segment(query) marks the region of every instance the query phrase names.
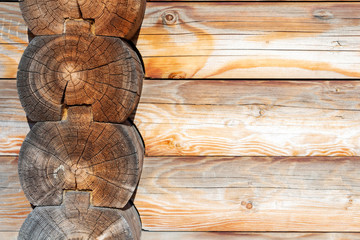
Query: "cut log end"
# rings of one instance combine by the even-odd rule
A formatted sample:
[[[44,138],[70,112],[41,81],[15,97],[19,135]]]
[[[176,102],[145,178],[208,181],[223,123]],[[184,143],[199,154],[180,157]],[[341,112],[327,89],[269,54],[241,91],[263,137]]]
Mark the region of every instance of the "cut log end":
[[[62,34],[64,31],[64,24],[67,19],[76,19],[93,20],[97,35],[121,37],[130,40],[136,32],[139,29],[144,16],[146,1],[144,0],[127,0],[123,1],[111,0],[104,1],[90,0],[50,0],[25,0],[20,2],[20,7],[24,18],[31,31],[36,35],[43,35]]]
[[[28,199],[34,206],[58,205],[63,201],[63,190],[83,190],[92,191],[92,202],[94,206],[114,207],[121,208],[125,206],[131,197],[138,183],[142,169],[144,150],[141,140],[134,127],[129,124],[125,125],[91,122],[91,113],[87,107],[73,107],[68,110],[68,118],[60,122],[53,122],[37,123],[27,136],[20,150],[18,171],[21,184]]]
[[[90,193],[86,192],[71,192],[66,192],[64,202],[61,206],[56,206],[36,207],[34,211],[27,217],[20,230],[18,239],[24,240],[35,239],[39,240],[46,239],[112,239],[135,240],[140,240],[141,228],[141,224],[139,216],[134,206],[128,204],[123,210],[95,207],[91,206],[91,200]]]
[[[18,90],[21,102],[29,118],[34,121],[59,121],[62,117],[62,108],[66,105],[91,105],[94,115],[94,121],[120,123],[127,119],[138,103],[143,79],[143,70],[139,59],[136,54],[127,43],[120,39],[107,37],[97,37],[89,33],[76,35],[68,34],[53,36],[40,36],[33,39],[25,51],[19,65],[18,74]],[[77,31],[70,20],[68,26],[70,32]],[[86,22],[81,23],[89,27]]]

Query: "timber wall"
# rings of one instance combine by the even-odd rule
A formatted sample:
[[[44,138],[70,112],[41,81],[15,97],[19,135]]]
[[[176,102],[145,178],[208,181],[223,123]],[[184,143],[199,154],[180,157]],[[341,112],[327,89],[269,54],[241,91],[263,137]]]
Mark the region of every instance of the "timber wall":
[[[145,18],[136,44],[143,57],[146,73],[141,99],[133,119],[145,140],[146,154],[143,171],[134,202],[140,213],[144,230],[143,239],[248,239],[250,235],[255,239],[359,239],[360,225],[360,126],[360,14],[360,3],[344,1],[294,2],[290,1],[268,2],[185,2],[148,2]],[[17,171],[17,158],[21,144],[32,124],[28,122],[18,99],[15,80],[18,62],[28,42],[27,30],[17,2],[0,2],[0,239],[16,238],[18,230],[31,209],[20,187]],[[252,233],[198,233],[194,231],[246,231]],[[193,231],[188,233],[171,233],[171,231]],[[286,231],[299,233],[269,233]]]

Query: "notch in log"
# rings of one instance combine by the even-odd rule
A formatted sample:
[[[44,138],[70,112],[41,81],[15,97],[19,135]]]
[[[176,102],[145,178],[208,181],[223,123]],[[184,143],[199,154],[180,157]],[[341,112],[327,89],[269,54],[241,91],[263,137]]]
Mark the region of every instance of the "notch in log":
[[[76,20],[67,22],[67,34],[52,36],[38,36],[32,40],[22,56],[18,69],[17,80],[18,91],[21,103],[28,117],[33,121],[57,121],[61,120],[62,109],[67,105],[91,105],[95,121],[121,123],[128,118],[137,105],[140,97],[144,74],[141,63],[137,55],[126,42],[118,38],[95,36],[91,34],[91,27],[89,22]]]
[[[89,192],[65,192],[64,203],[60,206],[54,206],[36,207],[29,215],[21,227],[18,238],[19,240],[34,239],[40,240],[51,239],[111,239],[134,240],[140,240],[141,230],[141,224],[139,216],[134,206],[128,204],[123,210],[95,207],[91,206],[91,197]]]
[[[91,108],[84,106],[68,108],[67,119],[60,122],[39,122],[34,126],[26,137],[20,150],[18,167],[20,182],[26,196],[31,203],[36,206],[61,205],[64,190],[83,190],[92,191],[92,202],[94,206],[122,208],[128,203],[136,188],[141,174],[144,154],[144,148],[141,139],[134,126],[128,123],[124,124],[114,124],[93,122]]]
[[[24,0],[20,2],[20,7],[24,18],[31,32],[36,35],[47,35],[62,34],[64,31],[64,24],[67,19],[77,19],[90,20],[94,21],[95,35],[122,37],[130,40],[139,29],[143,19],[146,5],[146,0],[123,0],[125,1],[111,0],[102,1],[96,0]]]

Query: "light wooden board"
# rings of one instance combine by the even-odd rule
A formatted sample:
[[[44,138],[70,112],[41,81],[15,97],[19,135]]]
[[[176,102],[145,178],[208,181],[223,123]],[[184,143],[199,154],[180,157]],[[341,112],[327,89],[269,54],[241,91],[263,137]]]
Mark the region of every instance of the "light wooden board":
[[[149,2],[137,45],[143,57],[148,78],[360,78],[360,39],[360,19],[358,15],[360,8],[360,2],[333,3],[329,2],[290,3],[286,2],[225,2],[221,3],[201,2]],[[22,19],[17,3],[0,3],[0,15],[4,17],[0,24],[2,31],[0,35],[0,78],[15,78],[17,65],[27,41],[26,27]]]
[[[135,199],[135,204],[140,213],[144,230],[173,231],[308,231],[352,232],[360,231],[360,178],[358,171],[360,164],[360,157],[261,157],[255,158],[241,157],[147,157],[144,162],[144,168]],[[0,231],[17,231],[31,209],[20,188],[17,176],[17,157],[0,157],[1,186],[0,191]]]
[[[360,215],[360,178],[358,172],[360,161],[360,157],[330,158],[298,158],[294,157],[284,158],[271,157],[267,158],[248,158],[244,157],[230,158],[202,157],[184,158],[164,158],[147,158],[135,200],[135,204],[140,212],[144,229],[148,230],[171,231],[360,231],[359,219]]]
[[[360,240],[360,233],[283,233],[269,233],[247,232],[155,232],[143,231],[141,235],[141,240],[185,240],[232,240],[236,239],[243,240],[292,240],[294,239],[305,240]],[[0,239],[12,240],[16,240],[19,232],[0,232]]]
[[[178,156],[182,155],[191,156],[300,156],[356,156],[360,154],[360,113],[359,109],[360,105],[359,93],[360,89],[360,81],[265,81],[177,80],[145,80],[140,103],[136,112],[134,121],[144,138],[147,156]],[[1,80],[0,85],[0,155],[17,155],[22,142],[29,129],[30,124],[26,122],[25,114],[20,105],[16,91],[16,85],[15,80]]]
[[[360,233],[287,233],[283,232],[279,233],[237,232],[154,232],[142,231],[142,239],[145,240],[185,240],[183,239],[190,240],[293,240],[295,239],[302,240],[360,240]]]
[[[14,156],[10,157],[6,157],[2,156],[0,159],[0,231],[19,231],[20,227],[27,216],[31,211],[31,207],[24,194],[21,188],[18,176],[17,167],[17,157]],[[0,233],[0,239],[8,239],[6,238],[2,238]]]

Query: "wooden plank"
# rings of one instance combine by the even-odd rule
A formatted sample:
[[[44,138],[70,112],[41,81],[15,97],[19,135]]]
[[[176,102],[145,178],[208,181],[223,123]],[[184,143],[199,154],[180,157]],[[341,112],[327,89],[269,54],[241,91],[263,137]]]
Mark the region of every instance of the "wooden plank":
[[[360,240],[360,233],[291,233],[287,232],[275,233],[244,232],[156,232],[142,231],[142,239],[147,240],[184,240],[182,239],[191,240],[235,240],[233,239],[240,240],[289,240],[291,239],[306,240]]]
[[[207,156],[215,155],[230,156],[356,156],[360,154],[360,147],[358,140],[360,136],[359,112],[360,101],[358,95],[360,88],[360,81],[248,81],[236,80],[232,81],[210,80],[145,80],[143,92],[134,120],[144,139],[145,143],[147,156],[174,156],[181,155],[194,156],[198,155]],[[14,80],[2,80],[0,86],[0,155],[17,155],[22,142],[30,128],[18,99]]]
[[[143,229],[153,231],[319,231],[360,231],[359,219],[360,215],[360,180],[358,172],[360,161],[359,157],[262,157],[258,158],[244,157],[227,158],[213,157],[163,157],[161,158],[147,158],[144,165],[144,169],[136,196],[135,203],[141,215],[143,225]]]
[[[154,78],[359,78],[360,73],[358,61],[360,44],[359,37],[360,22],[357,14],[360,10],[360,3],[285,3],[281,2],[261,3],[219,3],[178,3],[159,3],[148,4],[145,18],[142,26],[138,43],[138,47],[144,59],[147,76]]]
[[[135,204],[141,215],[144,230],[173,231],[310,231],[353,232],[360,231],[359,219],[360,215],[360,177],[357,170],[360,166],[360,157],[202,157],[147,157],[144,162],[144,169],[135,199]],[[17,177],[17,157],[0,157],[0,169],[1,177],[0,204],[0,231],[17,231],[31,209],[19,187],[19,181]],[[5,190],[16,194],[8,194]]]
[[[13,78],[16,76],[17,66],[20,60],[22,54],[24,50],[27,45],[28,40],[27,33],[27,28],[22,18],[19,7],[18,3],[4,3],[0,3],[0,78]]]
[[[155,232],[143,231],[141,235],[141,240],[181,240],[185,239],[190,240],[232,240],[235,238],[241,240],[287,240],[291,239],[308,240],[360,240],[360,233],[283,233],[285,232],[277,233],[269,233],[247,232]],[[0,232],[0,239],[16,240],[19,232]]]
[[[196,3],[184,2],[149,2],[147,6],[146,14],[141,30],[137,45],[143,57],[146,69],[146,76],[150,78],[331,78],[360,78],[359,57],[360,42],[359,38],[360,22],[358,15],[360,8],[360,2],[347,2],[341,3],[321,2],[301,3],[291,2],[226,2],[222,3],[200,2]],[[16,73],[17,65],[26,44],[26,27],[21,18],[17,3],[0,3],[0,15],[5,17],[0,25],[4,32],[0,34],[0,67],[0,78],[14,78]]]
[[[0,159],[0,231],[19,231],[20,227],[27,216],[31,211],[31,207],[24,194],[21,188],[18,176],[17,168],[17,164],[18,158],[14,156],[1,156]],[[2,232],[0,235],[0,239],[9,239],[7,238],[1,238]]]

